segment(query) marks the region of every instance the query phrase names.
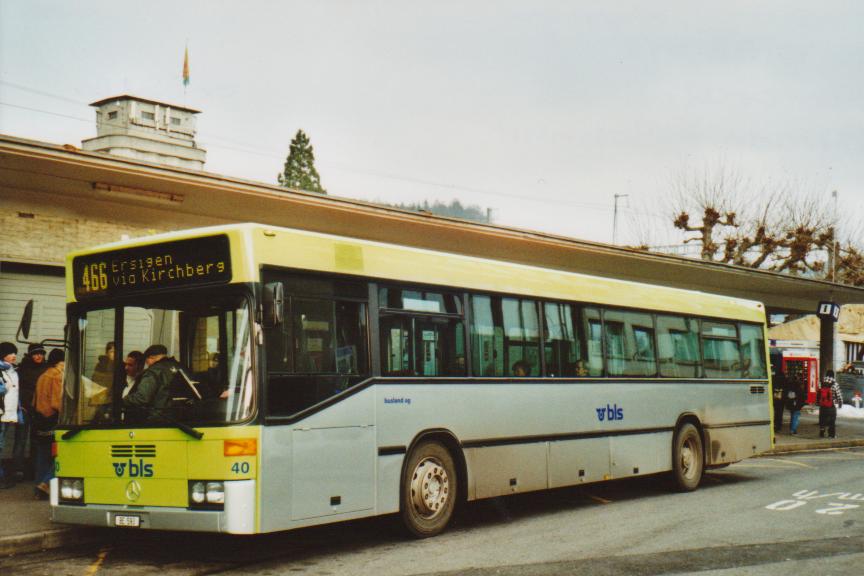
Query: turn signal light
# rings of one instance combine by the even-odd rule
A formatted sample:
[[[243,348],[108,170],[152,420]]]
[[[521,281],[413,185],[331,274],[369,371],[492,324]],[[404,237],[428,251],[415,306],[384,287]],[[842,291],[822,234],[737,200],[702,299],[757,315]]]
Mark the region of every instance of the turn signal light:
[[[224,456],[253,456],[257,454],[257,439],[232,439],[228,440],[224,440],[223,449],[224,447]]]

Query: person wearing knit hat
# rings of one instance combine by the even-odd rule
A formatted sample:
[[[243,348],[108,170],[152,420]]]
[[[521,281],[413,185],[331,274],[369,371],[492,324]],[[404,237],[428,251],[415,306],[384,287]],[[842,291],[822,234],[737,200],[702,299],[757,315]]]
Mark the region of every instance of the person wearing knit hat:
[[[33,400],[37,382],[39,378],[48,368],[46,361],[46,348],[40,343],[30,343],[27,349],[27,353],[21,361],[17,368],[20,388],[20,402],[23,417],[16,428],[13,449],[13,456],[18,472],[33,471],[32,454],[33,449],[32,442],[30,448],[31,454],[27,453],[27,439],[31,436],[33,416]]]
[[[28,345],[28,349],[27,354],[31,356],[36,355],[40,355],[44,356],[46,353],[46,349],[42,344],[38,343],[32,343]]]
[[[0,361],[7,361],[6,357],[10,355],[17,355],[18,349],[13,343],[9,342],[2,342],[0,345]],[[13,360],[9,363],[14,363],[14,358]]]
[[[7,435],[11,433],[18,424],[18,410],[20,406],[19,397],[19,387],[18,376],[14,364],[17,357],[17,348],[12,342],[1,342],[0,347],[0,382],[6,393],[0,397],[0,453],[2,453]],[[15,484],[14,474],[7,475],[0,462],[0,488],[12,488]]]

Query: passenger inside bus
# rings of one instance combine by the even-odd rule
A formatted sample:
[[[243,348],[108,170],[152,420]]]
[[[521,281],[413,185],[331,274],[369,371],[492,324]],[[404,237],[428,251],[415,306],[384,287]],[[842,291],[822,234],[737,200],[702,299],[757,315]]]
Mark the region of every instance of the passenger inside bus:
[[[125,386],[121,396],[126,397],[133,387],[139,381],[144,369],[144,356],[142,352],[137,350],[133,350],[127,354],[124,363],[124,370],[126,375],[125,382]]]
[[[112,341],[108,341],[105,347],[105,354],[99,356],[97,364],[92,375],[92,381],[106,388],[110,388],[113,380],[115,353],[115,343]]]
[[[163,344],[153,344],[144,351],[144,362],[147,368],[141,375],[140,379],[123,399],[123,405],[127,412],[127,421],[157,420],[171,415],[169,411],[178,392],[185,394],[180,398],[185,398],[186,392],[182,390],[183,380],[199,400],[201,394],[195,389],[194,384],[185,374],[184,370],[177,360],[168,356],[168,349]]]
[[[526,377],[530,375],[531,368],[527,361],[519,360],[513,364],[512,369],[512,375],[516,377]]]

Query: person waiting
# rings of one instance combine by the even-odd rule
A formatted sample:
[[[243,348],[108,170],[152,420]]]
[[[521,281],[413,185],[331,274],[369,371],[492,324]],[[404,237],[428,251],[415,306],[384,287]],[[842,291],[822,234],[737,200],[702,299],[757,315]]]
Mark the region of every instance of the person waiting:
[[[54,432],[58,422],[61,405],[63,385],[63,372],[65,365],[65,353],[63,349],[55,348],[48,355],[48,369],[42,374],[37,382],[34,399],[34,406],[35,410],[33,426],[34,430],[35,482],[34,493],[37,498],[48,499],[50,492],[48,483],[54,476],[54,459],[52,453],[52,444],[54,440]]]

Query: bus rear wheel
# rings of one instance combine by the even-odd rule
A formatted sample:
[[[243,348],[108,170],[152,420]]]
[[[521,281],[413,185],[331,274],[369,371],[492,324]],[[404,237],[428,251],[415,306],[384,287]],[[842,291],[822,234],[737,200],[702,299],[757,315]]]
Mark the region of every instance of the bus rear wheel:
[[[453,516],[457,495],[458,478],[453,458],[449,451],[441,444],[435,441],[426,441],[417,445],[410,454],[407,461],[403,478],[401,494],[401,514],[403,522],[408,530],[417,537],[424,538],[436,535],[444,530]]]
[[[704,470],[704,451],[700,431],[691,423],[684,423],[677,429],[673,442],[673,479],[678,491],[692,491],[699,487]]]

